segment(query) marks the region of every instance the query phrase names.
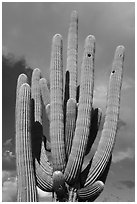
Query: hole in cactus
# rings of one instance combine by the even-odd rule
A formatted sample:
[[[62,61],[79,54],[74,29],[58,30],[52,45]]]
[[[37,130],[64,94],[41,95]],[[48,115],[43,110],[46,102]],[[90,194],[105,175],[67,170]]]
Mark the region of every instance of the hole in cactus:
[[[115,73],[115,70],[113,70],[112,73]]]
[[[121,57],[122,57],[122,54],[118,55]]]
[[[88,57],[91,57],[91,54],[88,53]]]

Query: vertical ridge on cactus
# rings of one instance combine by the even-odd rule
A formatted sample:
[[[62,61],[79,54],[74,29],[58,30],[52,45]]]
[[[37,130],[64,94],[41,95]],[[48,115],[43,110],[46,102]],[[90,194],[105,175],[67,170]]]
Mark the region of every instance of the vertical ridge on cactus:
[[[94,68],[94,64],[95,44],[95,37],[90,35],[86,38],[85,43],[85,47],[81,71],[81,81],[80,94],[78,110],[78,114],[76,124],[76,128],[74,137],[71,151],[67,165],[65,171],[65,176],[66,180],[69,184],[75,182],[76,179],[79,173],[80,169],[81,168],[87,142],[89,131],[90,122],[90,118],[92,106],[93,88]],[[87,55],[90,54],[90,57]]]
[[[18,102],[17,113],[17,117],[16,121],[17,125],[16,134],[16,159],[17,171],[18,187],[19,185],[18,192],[18,201],[21,202],[25,201],[29,202],[33,201],[33,202],[37,201],[37,193],[35,179],[33,167],[32,151],[31,146],[30,136],[31,134],[30,113],[30,89],[29,85],[25,83],[21,87],[19,91]]]
[[[57,34],[53,37],[52,46],[51,60],[50,73],[50,122],[50,130],[51,146],[51,150],[53,158],[53,169],[63,171],[65,167],[65,156],[64,137],[64,126],[63,107],[63,62],[62,51],[63,47],[62,40],[62,36],[58,34]]]
[[[110,77],[109,88],[108,86],[107,106],[105,120],[101,137],[97,150],[94,156],[90,171],[86,181],[85,186],[89,185],[89,184],[94,182],[101,174],[105,167],[111,155],[115,142],[116,137],[117,125],[119,115],[120,99],[120,94],[122,81],[123,71],[124,50],[124,46],[118,46],[116,50],[113,63],[112,66],[112,71]]]
[[[71,15],[71,20],[68,35],[68,40],[67,57],[67,66],[66,70],[68,70],[70,74],[70,98],[72,98],[76,99],[76,95],[77,81],[77,70],[78,54],[78,15],[77,11],[73,11]]]

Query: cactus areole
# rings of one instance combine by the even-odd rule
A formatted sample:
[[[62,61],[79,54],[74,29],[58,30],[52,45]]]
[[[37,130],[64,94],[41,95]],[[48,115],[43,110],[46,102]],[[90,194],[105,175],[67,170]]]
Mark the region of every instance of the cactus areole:
[[[88,164],[84,165],[84,159],[89,153],[96,138],[101,118],[101,108],[93,108],[94,75],[95,47],[96,41],[94,35],[88,35],[85,41],[82,64],[81,67],[81,76],[80,85],[77,84],[78,66],[78,14],[74,10],[71,15],[70,25],[68,35],[67,60],[65,80],[63,78],[63,39],[60,34],[56,34],[53,38],[51,52],[50,75],[50,91],[47,85],[47,80],[43,78],[40,69],[34,69],[32,74],[31,87],[28,83],[28,77],[24,74],[20,75],[17,82],[15,118],[16,116],[16,156],[17,178],[17,202],[38,202],[37,186],[43,191],[52,192],[53,197],[53,201],[65,202],[86,201],[94,201],[100,194],[103,191],[111,163],[113,150],[117,133],[117,126],[119,117],[121,89],[123,73],[124,51],[124,46],[121,45],[117,47],[114,55],[114,59],[112,63],[112,70],[110,76],[107,94],[105,120],[100,140],[94,155],[90,159]],[[49,142],[43,134],[43,128],[44,122],[42,119],[42,111],[44,110],[49,121],[49,126],[50,140]]]

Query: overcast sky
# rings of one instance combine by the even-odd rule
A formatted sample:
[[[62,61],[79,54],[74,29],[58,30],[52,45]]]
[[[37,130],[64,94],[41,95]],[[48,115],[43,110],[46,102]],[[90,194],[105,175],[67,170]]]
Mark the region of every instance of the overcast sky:
[[[105,190],[97,200],[98,201],[113,201],[117,202],[122,201],[134,201],[134,176],[135,171],[134,167],[135,135],[135,81],[135,3],[60,3],[45,2],[39,3],[23,3],[17,3],[10,2],[6,3],[3,3],[2,14],[2,30],[3,54],[13,53],[16,57],[24,56],[29,66],[33,68],[39,67],[41,70],[44,77],[49,78],[49,72],[52,36],[57,33],[61,34],[63,38],[64,66],[64,71],[66,66],[66,56],[67,36],[71,11],[77,9],[79,17],[79,35],[78,39],[79,47],[79,67],[80,69],[82,55],[83,51],[84,41],[88,34],[93,34],[96,39],[95,72],[95,84],[94,105],[101,108],[105,112],[106,98],[106,91],[113,58],[116,47],[121,44],[125,46],[125,52],[124,75],[121,98],[120,117],[119,127],[116,144],[114,150],[112,164],[107,180]],[[16,186],[15,171],[10,169],[3,170],[3,200],[6,201],[15,199]],[[9,121],[12,120],[13,114],[5,111]],[[11,131],[11,135],[15,134],[13,133],[13,124],[8,133]],[[6,110],[9,100],[2,108]],[[42,201],[44,194],[40,193]],[[10,139],[10,134],[7,138]],[[5,130],[7,124],[5,124]]]

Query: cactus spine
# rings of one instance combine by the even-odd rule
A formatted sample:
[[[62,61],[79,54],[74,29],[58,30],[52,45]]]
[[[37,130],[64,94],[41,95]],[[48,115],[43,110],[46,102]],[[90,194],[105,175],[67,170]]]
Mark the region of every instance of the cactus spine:
[[[72,11],[71,20],[68,37],[67,62],[65,88],[63,91],[63,42],[61,34],[57,34],[53,37],[51,53],[50,76],[50,93],[48,89],[46,79],[42,78],[40,70],[37,68],[33,70],[31,88],[27,83],[27,79],[26,75],[20,75],[18,81],[16,99],[16,146],[18,189],[18,202],[38,201],[36,187],[37,186],[44,191],[52,192],[54,196],[54,201],[72,202],[79,201],[94,201],[100,194],[103,190],[112,159],[112,153],[116,138],[118,118],[119,118],[120,96],[123,72],[124,50],[124,46],[118,46],[116,50],[109,82],[107,98],[107,103],[105,121],[99,143],[96,152],[87,165],[83,167],[84,157],[90,152],[98,131],[101,119],[101,110],[92,106],[93,100],[94,78],[95,41],[95,36],[89,35],[85,40],[85,44],[81,70],[81,78],[80,85],[77,87],[77,73],[78,33],[78,16],[76,11]],[[52,160],[49,161],[47,153],[47,144],[43,138],[42,103],[42,99],[50,124],[50,130],[51,152]]]

